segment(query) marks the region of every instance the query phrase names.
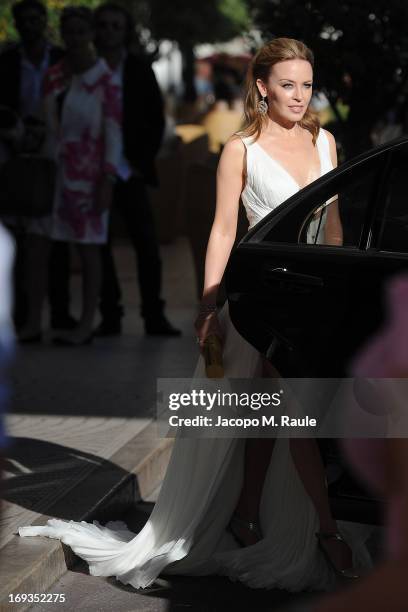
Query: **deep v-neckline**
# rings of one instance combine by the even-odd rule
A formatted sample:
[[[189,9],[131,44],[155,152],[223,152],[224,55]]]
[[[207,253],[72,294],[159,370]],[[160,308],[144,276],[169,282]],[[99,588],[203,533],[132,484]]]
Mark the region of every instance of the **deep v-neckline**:
[[[314,179],[305,185],[301,186],[299,184],[290,172],[279,162],[273,157],[257,142],[253,143],[258,146],[258,147],[267,158],[271,161],[287,175],[297,187],[299,191],[305,188],[317,179]],[[320,133],[319,134],[316,143],[317,148],[318,152],[319,162],[319,171],[318,178],[322,177],[322,161],[319,144],[318,145],[318,140]]]

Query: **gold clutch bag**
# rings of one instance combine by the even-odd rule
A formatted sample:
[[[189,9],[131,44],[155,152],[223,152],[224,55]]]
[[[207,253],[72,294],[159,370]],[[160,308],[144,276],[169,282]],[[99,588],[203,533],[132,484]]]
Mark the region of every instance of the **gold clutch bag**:
[[[223,378],[224,376],[223,358],[222,351],[222,344],[220,338],[214,334],[210,334],[205,340],[203,346],[206,374],[207,378]]]

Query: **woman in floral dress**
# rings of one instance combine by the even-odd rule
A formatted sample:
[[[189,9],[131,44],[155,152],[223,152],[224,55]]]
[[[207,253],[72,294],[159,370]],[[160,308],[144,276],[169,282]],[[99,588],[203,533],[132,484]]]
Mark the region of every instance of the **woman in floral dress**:
[[[82,266],[83,301],[81,315],[77,328],[71,332],[59,335],[55,340],[61,344],[80,345],[90,341],[92,337],[92,329],[101,283],[100,245],[107,241],[109,208],[121,152],[121,106],[120,85],[115,79],[104,60],[97,58],[92,43],[93,36],[92,11],[83,7],[71,7],[64,10],[61,17],[61,33],[66,49],[66,57],[49,70],[45,79],[44,102],[46,129],[46,148],[49,156],[55,159],[58,165],[57,185],[52,216],[30,221],[28,229],[27,282],[29,309],[27,324],[20,334],[20,341],[27,342],[41,339],[41,316],[47,281],[46,272],[50,240],[61,240],[77,244]]]

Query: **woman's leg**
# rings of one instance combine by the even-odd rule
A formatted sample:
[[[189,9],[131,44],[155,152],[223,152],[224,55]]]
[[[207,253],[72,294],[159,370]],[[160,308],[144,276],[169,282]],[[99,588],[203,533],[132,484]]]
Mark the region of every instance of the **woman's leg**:
[[[319,449],[315,439],[291,438],[290,443],[290,450],[296,468],[303,485],[315,508],[319,518],[320,530],[326,533],[334,533],[338,531],[336,523],[330,508],[324,468]],[[244,483],[236,510],[236,515],[246,520],[256,521],[259,513],[259,508],[263,485],[273,450],[275,439],[247,439],[246,446],[244,477]],[[333,539],[328,539],[321,543],[326,549],[337,568],[342,569],[350,568],[352,564],[352,557],[350,548],[343,542]],[[263,377],[274,379],[280,378],[279,372],[264,358],[263,363]],[[252,541],[248,541],[248,545],[257,541],[252,537]]]
[[[71,332],[63,336],[71,342],[80,344],[91,336],[100,293],[101,283],[101,257],[99,245],[89,244],[79,244],[78,249],[82,266],[82,309],[80,319],[77,327]]]
[[[245,545],[255,544],[260,538],[256,532],[245,526],[245,524],[254,523],[259,524],[259,507],[265,478],[272,454],[275,440],[270,438],[261,439],[255,438],[246,438],[244,473],[243,485],[234,515],[243,522],[239,524],[237,523],[232,526],[234,532]]]
[[[314,506],[319,518],[320,531],[326,533],[334,533],[338,531],[336,522],[331,512],[326,482],[326,477],[320,452],[316,440],[311,438],[291,438],[289,443],[292,458],[303,485]],[[351,549],[343,542],[330,538],[321,542],[338,569],[346,569],[351,567],[352,563]],[[280,378],[279,373],[270,363],[264,360],[263,367],[264,375],[273,378]]]
[[[45,297],[47,291],[48,277],[48,260],[51,242],[49,239],[41,235],[32,234],[28,234],[26,238],[26,244],[24,268],[24,282],[27,298],[27,319],[19,334],[19,339],[23,341],[31,338],[37,335],[41,332],[42,320],[42,310]]]
[[[259,510],[264,482],[271,458],[275,442],[275,438],[246,438],[243,484],[239,499],[235,510],[234,515],[246,523],[259,523]],[[258,535],[242,524],[233,526],[234,531],[242,542],[249,546],[260,540]],[[263,377],[276,377],[276,371],[265,362],[262,373]]]
[[[323,464],[318,446],[315,439],[307,438],[290,438],[290,447],[292,458],[305,488],[315,507],[319,517],[320,527],[321,531],[328,532],[336,531],[336,523],[332,515],[330,507],[326,484],[326,477]]]
[[[306,491],[313,503],[319,518],[320,527],[320,531],[326,533],[334,533],[338,531],[336,523],[331,511],[330,507],[325,474],[323,463],[317,443],[315,439],[303,438],[290,438],[290,445],[291,454],[299,476]],[[328,553],[334,564],[339,569],[344,569],[351,568],[352,564],[352,554],[350,549],[346,543],[335,539],[325,539],[322,543]]]

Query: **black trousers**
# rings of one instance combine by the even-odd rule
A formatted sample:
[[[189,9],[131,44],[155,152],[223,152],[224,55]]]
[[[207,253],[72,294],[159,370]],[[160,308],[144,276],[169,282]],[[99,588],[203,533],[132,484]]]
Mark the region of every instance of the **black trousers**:
[[[127,181],[118,181],[115,187],[113,206],[122,216],[135,252],[141,298],[141,314],[144,319],[154,318],[162,315],[164,304],[160,297],[161,289],[161,264],[153,214],[150,202],[144,181],[137,177],[132,177]],[[108,320],[116,320],[123,315],[122,296],[112,252],[111,235],[107,244],[102,247],[102,283],[100,309],[103,319]]]
[[[49,263],[49,276],[48,295],[51,312],[51,323],[57,325],[59,321],[63,320],[69,316],[70,298],[70,276],[71,270],[70,251],[70,247],[69,243],[64,242],[52,241]]]
[[[62,321],[68,318],[69,314],[70,298],[70,251],[68,243],[56,241],[51,243],[51,250],[49,259],[48,280],[48,298],[50,306],[51,326],[57,326]],[[16,243],[16,254],[14,268],[14,321],[17,327],[23,326],[26,320],[27,312],[27,297],[25,289],[25,259],[26,255],[25,242],[25,233],[15,232],[14,228],[10,228],[14,236]]]

